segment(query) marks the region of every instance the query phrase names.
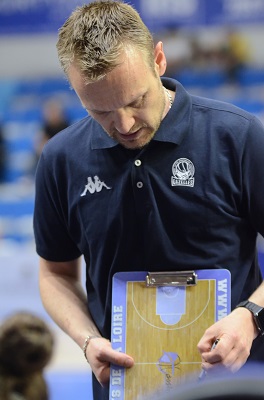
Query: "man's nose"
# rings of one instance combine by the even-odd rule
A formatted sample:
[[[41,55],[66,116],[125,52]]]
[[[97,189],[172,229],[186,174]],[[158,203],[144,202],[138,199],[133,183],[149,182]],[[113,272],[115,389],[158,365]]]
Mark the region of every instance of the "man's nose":
[[[135,119],[134,118],[129,110],[121,109],[119,110],[117,110],[114,115],[114,126],[117,131],[121,134],[129,134],[135,123]]]

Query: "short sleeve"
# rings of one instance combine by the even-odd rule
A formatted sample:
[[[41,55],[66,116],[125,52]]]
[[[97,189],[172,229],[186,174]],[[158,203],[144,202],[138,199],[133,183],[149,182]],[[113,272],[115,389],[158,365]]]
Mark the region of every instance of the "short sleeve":
[[[54,161],[50,156],[45,155],[45,150],[41,156],[37,167],[36,176],[36,188],[34,214],[33,222],[36,248],[37,254],[48,260],[60,262],[72,260],[79,257],[81,253],[69,232],[67,224],[67,210],[64,205],[63,200],[67,191],[64,183],[59,178],[59,171],[56,169]]]

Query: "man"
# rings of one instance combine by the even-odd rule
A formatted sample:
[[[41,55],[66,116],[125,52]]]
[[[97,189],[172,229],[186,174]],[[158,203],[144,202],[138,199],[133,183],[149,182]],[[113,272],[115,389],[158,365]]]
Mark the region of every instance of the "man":
[[[256,232],[264,233],[264,177],[262,171],[264,144],[264,130],[259,121],[251,115],[231,105],[193,96],[187,93],[178,81],[161,77],[166,71],[166,59],[161,41],[154,46],[151,35],[137,13],[130,5],[115,1],[98,1],[76,9],[61,29],[57,46],[60,62],[65,73],[89,116],[58,134],[46,145],[39,162],[36,180],[36,200],[34,222],[37,251],[40,256],[40,289],[44,305],[54,320],[83,349],[94,375],[94,399],[107,399],[110,363],[132,368],[134,360],[128,355],[114,351],[110,344],[111,284],[113,274],[119,271],[163,271],[228,268],[232,276],[232,307],[249,298],[259,306],[264,307],[264,291],[256,254]],[[220,367],[236,372],[246,361],[258,332],[251,311],[240,306],[225,318],[208,328],[198,345],[203,368],[210,373]],[[86,264],[86,279],[87,299],[79,282],[78,265],[83,254]],[[221,338],[213,353],[208,352],[213,342]]]

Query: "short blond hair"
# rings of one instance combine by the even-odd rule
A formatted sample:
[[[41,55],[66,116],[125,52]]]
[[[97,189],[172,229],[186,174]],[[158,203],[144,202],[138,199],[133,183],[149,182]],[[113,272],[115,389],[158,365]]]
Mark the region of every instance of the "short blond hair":
[[[88,81],[96,81],[102,78],[120,63],[120,57],[126,48],[133,47],[141,51],[143,56],[149,63],[150,67],[154,69],[154,47],[153,38],[149,30],[143,22],[138,12],[130,5],[120,1],[108,0],[100,0],[76,8],[60,29],[57,45],[58,55],[63,71],[67,76],[70,65],[74,63]]]

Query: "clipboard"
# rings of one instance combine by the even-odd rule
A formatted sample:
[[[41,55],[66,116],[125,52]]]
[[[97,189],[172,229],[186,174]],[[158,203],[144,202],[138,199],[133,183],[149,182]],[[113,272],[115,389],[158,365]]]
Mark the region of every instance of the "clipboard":
[[[112,306],[111,341],[113,349],[131,355],[135,362],[133,368],[127,369],[111,364],[110,373],[110,385],[109,400],[117,399],[122,400],[135,400],[143,398],[152,393],[171,389],[176,384],[183,383],[190,375],[198,378],[201,371],[201,358],[197,348],[197,344],[207,328],[215,322],[228,315],[231,310],[231,279],[230,272],[225,269],[212,269],[176,272],[118,272],[113,277]]]

